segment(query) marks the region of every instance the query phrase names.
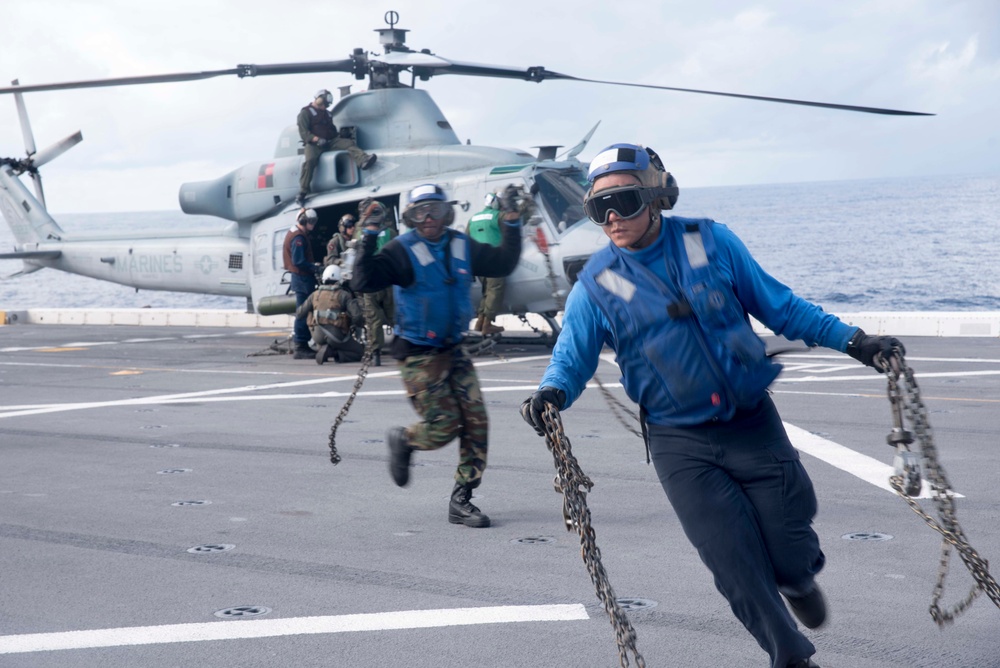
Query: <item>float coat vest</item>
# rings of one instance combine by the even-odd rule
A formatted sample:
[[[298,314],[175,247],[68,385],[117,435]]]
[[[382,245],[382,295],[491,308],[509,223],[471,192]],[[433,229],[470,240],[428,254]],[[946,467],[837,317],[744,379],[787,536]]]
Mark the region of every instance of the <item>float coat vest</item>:
[[[424,239],[412,231],[400,236],[399,241],[408,252],[414,271],[414,281],[409,287],[393,286],[396,305],[396,318],[395,333],[416,345],[436,347],[451,347],[461,340],[473,316],[471,297],[472,276],[471,272],[469,239],[465,234],[448,229],[443,237],[444,261],[439,260]]]
[[[303,230],[296,225],[289,230],[285,238],[282,251],[284,268],[286,270],[299,275],[307,276],[312,273],[304,271],[293,263],[292,258],[291,244],[294,237],[299,235],[303,236],[306,259],[311,265],[314,262],[312,248],[307,235]]]
[[[470,220],[468,227],[468,234],[473,240],[496,247],[500,246],[502,239],[502,233],[500,229],[499,222],[500,211],[488,208],[473,216]]]
[[[311,105],[304,106],[303,111],[308,111],[309,115],[309,129],[312,134],[320,138],[330,140],[336,138],[338,135],[337,129],[333,123],[331,114],[326,110],[320,110]]]
[[[710,219],[663,218],[662,234],[667,273],[673,280],[667,285],[649,269],[634,261],[628,261],[623,251],[612,244],[594,254],[578,278],[611,325],[614,350],[622,370],[622,383],[630,398],[650,413],[666,417],[665,426],[684,426],[731,418],[737,408],[755,407],[782,368],[767,357],[764,342],[754,334],[748,316],[719,270],[714,265],[716,248]]]

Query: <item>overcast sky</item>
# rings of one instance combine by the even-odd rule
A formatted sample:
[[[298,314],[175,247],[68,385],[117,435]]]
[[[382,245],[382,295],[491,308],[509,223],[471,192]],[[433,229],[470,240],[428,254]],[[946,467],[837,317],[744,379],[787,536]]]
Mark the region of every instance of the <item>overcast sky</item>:
[[[370,2],[275,0],[137,2],[133,0],[22,0],[7,2],[0,28],[0,82],[19,78],[23,84],[228,68],[240,63],[278,63],[342,59],[356,47],[380,53],[376,32],[387,9],[397,10],[410,46],[456,60],[523,67],[537,65],[574,76],[932,112],[936,117],[880,116],[696,95],[558,81],[536,83],[444,76],[419,84],[430,91],[461,139],[482,145],[529,148],[540,144],[574,145],[598,120],[602,122],[583,158],[616,141],[636,141],[656,148],[683,187],[1000,171],[1000,3],[996,0],[915,0],[711,2],[648,0],[525,1],[391,0],[380,7]],[[242,165],[272,156],[277,138],[318,87],[365,86],[344,73],[243,79],[231,77],[186,83],[28,94],[26,100],[38,148],[81,129],[85,141],[42,169],[49,207],[54,212],[175,210],[181,182],[216,178]],[[23,156],[24,149],[12,96],[0,96],[0,156]]]

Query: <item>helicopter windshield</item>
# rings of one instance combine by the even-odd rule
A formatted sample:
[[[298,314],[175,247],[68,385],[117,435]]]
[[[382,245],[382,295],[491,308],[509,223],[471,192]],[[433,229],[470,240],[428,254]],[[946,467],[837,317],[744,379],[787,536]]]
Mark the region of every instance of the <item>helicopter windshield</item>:
[[[579,168],[569,169],[540,169],[535,174],[535,183],[539,189],[534,199],[540,202],[548,217],[556,227],[560,235],[585,218],[583,207],[583,200],[586,193],[587,178]]]

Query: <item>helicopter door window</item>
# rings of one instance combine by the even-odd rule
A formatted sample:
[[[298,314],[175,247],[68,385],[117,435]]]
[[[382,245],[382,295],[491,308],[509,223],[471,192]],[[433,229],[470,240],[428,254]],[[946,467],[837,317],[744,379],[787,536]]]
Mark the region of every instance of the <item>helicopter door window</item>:
[[[252,251],[252,265],[254,275],[259,275],[263,273],[267,270],[267,257],[268,251],[267,238],[267,234],[258,234],[254,236]]]
[[[287,233],[287,229],[280,229],[275,231],[272,240],[272,251],[271,255],[272,261],[272,270],[284,269],[283,252],[284,240]]]
[[[586,178],[579,169],[542,169],[535,172],[535,183],[538,187],[536,198],[542,205],[549,218],[556,227],[560,235],[586,219],[583,207],[583,200],[586,193]]]

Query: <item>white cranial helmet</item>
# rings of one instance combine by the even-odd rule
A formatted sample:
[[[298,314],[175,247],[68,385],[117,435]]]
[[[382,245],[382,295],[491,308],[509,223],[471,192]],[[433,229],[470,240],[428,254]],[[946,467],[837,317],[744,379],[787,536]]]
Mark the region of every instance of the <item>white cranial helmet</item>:
[[[322,275],[322,283],[332,283],[339,282],[342,277],[341,267],[337,265],[330,265],[325,268]]]

